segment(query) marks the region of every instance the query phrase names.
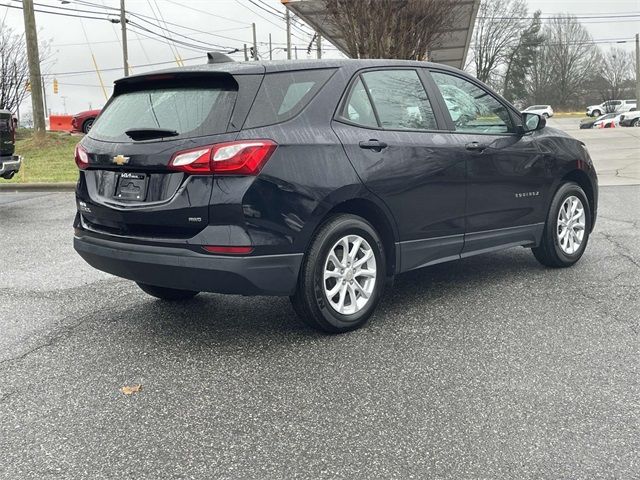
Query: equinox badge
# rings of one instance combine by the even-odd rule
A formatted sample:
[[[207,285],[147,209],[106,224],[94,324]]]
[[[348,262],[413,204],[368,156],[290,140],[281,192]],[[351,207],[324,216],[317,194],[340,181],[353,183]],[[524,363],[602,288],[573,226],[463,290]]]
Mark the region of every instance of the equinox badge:
[[[130,157],[126,157],[120,154],[114,157],[113,156],[112,162],[119,166],[121,166],[129,162]]]

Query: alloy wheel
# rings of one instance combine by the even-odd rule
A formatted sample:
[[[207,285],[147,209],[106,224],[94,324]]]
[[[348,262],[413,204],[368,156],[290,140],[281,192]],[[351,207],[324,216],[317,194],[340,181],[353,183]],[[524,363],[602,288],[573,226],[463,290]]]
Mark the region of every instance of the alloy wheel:
[[[584,238],[586,223],[586,216],[584,207],[580,199],[575,196],[568,196],[563,203],[558,214],[557,225],[557,237],[560,247],[565,254],[572,255],[579,250]]]
[[[323,275],[323,283],[325,295],[333,309],[340,314],[347,315],[355,314],[364,308],[374,291],[376,279],[376,260],[374,252],[367,240],[358,235],[347,235],[336,242],[330,250],[325,261]]]

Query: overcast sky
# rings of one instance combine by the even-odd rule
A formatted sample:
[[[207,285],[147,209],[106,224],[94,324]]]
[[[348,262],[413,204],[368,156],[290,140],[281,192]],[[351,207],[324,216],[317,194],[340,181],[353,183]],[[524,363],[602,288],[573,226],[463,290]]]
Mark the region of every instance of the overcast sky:
[[[63,112],[65,101],[67,113],[103,106],[105,100],[92,60],[93,53],[110,96],[112,82],[122,75],[122,59],[120,39],[120,27],[105,20],[84,19],[39,13],[35,14],[41,40],[51,41],[51,60],[46,67],[48,108],[54,112]],[[174,37],[190,43],[202,41],[231,49],[242,49],[244,43],[252,44],[251,22],[256,22],[260,55],[268,59],[268,35],[272,35],[274,58],[286,58],[283,48],[286,41],[284,21],[266,13],[249,0],[126,0],[126,10],[148,17],[149,21],[158,23],[158,7],[170,31],[179,32],[187,37]],[[577,15],[640,14],[640,0],[528,0],[530,13],[539,8],[544,15],[568,12]],[[132,31],[136,28],[132,26],[129,35],[129,59],[135,73],[166,67],[175,66],[175,51],[162,39],[145,37]],[[632,38],[640,29],[639,21],[621,21],[617,19],[591,19],[582,21],[595,40],[615,41]],[[23,31],[22,10],[6,8],[6,5],[20,5],[16,0],[0,0],[0,23],[19,32]],[[70,9],[104,11],[101,7],[119,7],[119,0],[80,0],[99,6],[93,7],[76,3],[64,4],[59,0],[35,0],[35,4],[50,5]],[[294,45],[298,46],[299,58],[307,58],[306,50],[311,38],[308,28],[294,29]],[[185,64],[203,63],[205,49],[198,51],[186,46],[177,46],[177,53],[185,60]],[[333,57],[341,55],[329,44],[325,44],[323,55]],[[261,0],[278,11],[285,12],[279,0]],[[60,84],[60,93],[54,96],[50,85],[54,74]],[[633,42],[616,45],[631,50]],[[168,63],[152,67],[139,66],[159,62]],[[240,61],[243,57],[243,52],[231,55]],[[602,43],[600,47],[607,48],[616,43]],[[137,23],[154,28],[139,19],[134,19]],[[90,13],[75,12],[79,15],[95,16]],[[194,30],[187,30],[169,23],[188,27]],[[69,74],[84,71],[88,73]]]

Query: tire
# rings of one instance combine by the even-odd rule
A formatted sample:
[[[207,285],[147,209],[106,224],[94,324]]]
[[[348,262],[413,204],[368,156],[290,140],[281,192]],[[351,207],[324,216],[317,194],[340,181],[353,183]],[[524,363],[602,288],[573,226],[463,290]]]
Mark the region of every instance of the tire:
[[[157,298],[168,301],[172,301],[187,300],[192,298],[200,292],[183,290],[169,288],[145,284],[136,282],[141,290],[150,295]]]
[[[294,309],[303,322],[315,329],[330,333],[341,333],[357,329],[366,323],[374,311],[382,295],[386,278],[386,261],[384,248],[380,237],[371,224],[359,216],[347,214],[342,214],[331,217],[323,223],[314,237],[303,261],[296,292],[291,298]],[[342,246],[345,239],[352,253],[358,244],[360,246],[353,257],[345,258],[340,254],[346,250]],[[346,268],[340,269],[334,261],[338,261]],[[357,271],[352,268],[352,263],[359,263]],[[330,297],[330,292],[337,291]],[[333,260],[329,259],[333,252]]]
[[[541,115],[546,119],[550,118],[549,117],[549,114],[545,112]]]
[[[632,127],[640,127],[640,119],[636,118],[636,120],[635,118],[631,124]]]
[[[535,257],[542,265],[555,268],[565,268],[573,265],[581,258],[586,248],[591,230],[592,220],[589,202],[582,188],[574,182],[569,182],[560,186],[553,199],[548,213],[540,245],[531,249]],[[573,223],[578,228],[570,228],[561,226],[561,209],[572,203],[572,199],[578,199],[579,208],[572,210],[574,217],[578,214],[581,206],[584,216]],[[572,231],[577,235],[572,235],[568,232],[563,237],[562,233],[566,231]],[[580,228],[582,232],[582,236],[577,246]],[[577,239],[575,244],[573,238]]]
[[[84,134],[88,134],[90,130],[91,129],[95,119],[92,118],[87,120],[83,123],[82,130]]]
[[[601,111],[599,110],[595,110],[593,111],[592,112],[592,116],[596,118],[602,115]]]

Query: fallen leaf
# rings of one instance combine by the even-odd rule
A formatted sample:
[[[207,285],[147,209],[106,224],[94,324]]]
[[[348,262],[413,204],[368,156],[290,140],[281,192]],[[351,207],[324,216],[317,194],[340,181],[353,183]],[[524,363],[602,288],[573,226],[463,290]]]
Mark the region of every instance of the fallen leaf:
[[[142,389],[142,385],[140,384],[136,384],[138,385],[127,386],[123,386],[120,390],[123,394],[128,395],[132,395],[133,393],[137,393],[141,391]]]

